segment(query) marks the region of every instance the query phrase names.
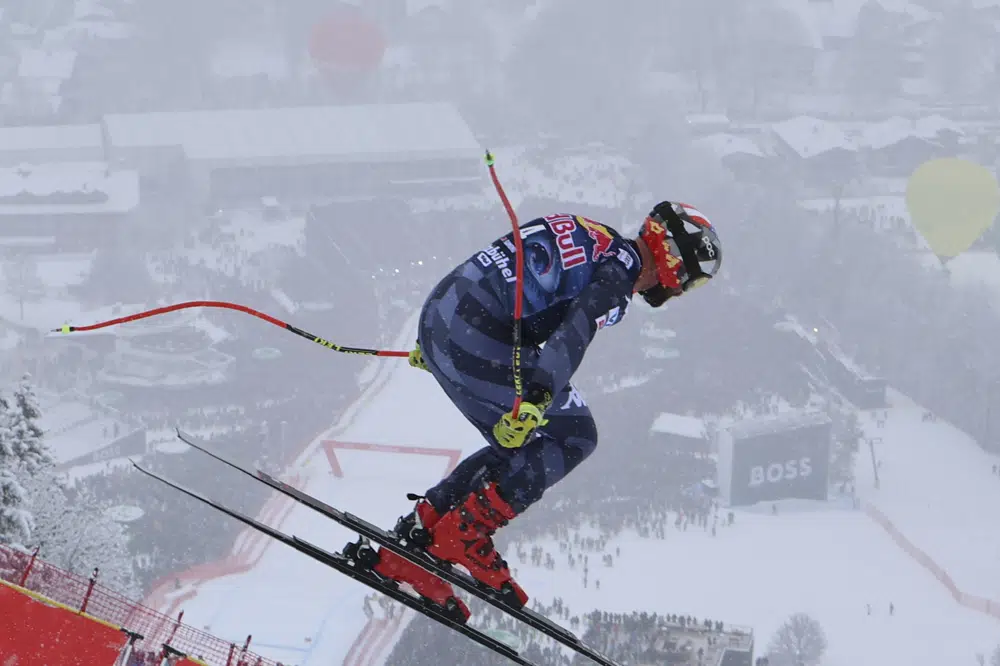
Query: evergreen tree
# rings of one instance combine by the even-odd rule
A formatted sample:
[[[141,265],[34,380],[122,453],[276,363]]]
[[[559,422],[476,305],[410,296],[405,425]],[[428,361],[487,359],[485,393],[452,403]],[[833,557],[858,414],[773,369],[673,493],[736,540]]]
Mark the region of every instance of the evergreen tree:
[[[23,474],[33,476],[53,465],[54,460],[48,447],[43,438],[43,432],[38,423],[41,413],[37,397],[31,384],[30,374],[25,374],[13,392],[13,404],[10,405],[8,427],[10,432],[13,451]]]
[[[20,460],[17,453],[19,449],[16,439],[10,426],[12,406],[5,396],[0,396],[0,543],[22,544],[30,538],[32,523],[31,513],[25,507],[25,491],[20,481]]]
[[[98,566],[101,583],[133,598],[141,593],[124,528],[104,514],[105,507],[92,496],[66,487],[54,474],[54,460],[39,423],[41,411],[30,377],[27,373],[13,390],[12,399],[0,395],[0,542],[41,545],[41,557],[54,565],[85,576]]]
[[[88,576],[96,566],[99,570],[99,583],[134,599],[141,595],[134,559],[129,550],[129,539],[125,528],[104,513],[107,506],[88,493],[65,485],[49,471],[32,477],[25,485],[34,522],[31,538],[32,544],[40,546],[40,556],[53,565],[82,576]]]

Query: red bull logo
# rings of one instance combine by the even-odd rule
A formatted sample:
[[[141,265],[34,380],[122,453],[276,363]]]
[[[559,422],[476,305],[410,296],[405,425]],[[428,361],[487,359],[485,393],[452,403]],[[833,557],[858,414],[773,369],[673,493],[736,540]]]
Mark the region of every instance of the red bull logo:
[[[600,257],[605,256],[611,257],[615,254],[611,249],[615,237],[611,233],[605,226],[590,220],[577,216],[577,220],[580,225],[587,230],[589,237],[594,241],[594,245],[592,255],[592,261],[597,262]]]
[[[584,248],[576,246],[572,233],[577,229],[577,224],[573,217],[566,215],[553,215],[544,218],[555,235],[561,263],[564,269],[569,269],[587,262]]]

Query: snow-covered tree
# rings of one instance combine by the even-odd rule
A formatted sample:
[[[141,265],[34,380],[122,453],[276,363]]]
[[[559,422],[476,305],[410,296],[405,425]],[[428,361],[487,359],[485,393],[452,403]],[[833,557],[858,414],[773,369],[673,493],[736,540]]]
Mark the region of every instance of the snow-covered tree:
[[[92,497],[65,487],[53,472],[54,461],[39,423],[41,412],[29,375],[25,375],[13,391],[11,398],[0,394],[0,542],[41,546],[41,556],[54,565],[85,576],[98,566],[101,583],[135,598],[141,591],[137,580],[124,529],[103,513],[104,507]]]
[[[136,574],[134,560],[128,549],[128,536],[124,527],[110,518],[105,512],[106,507],[89,494],[66,486],[50,472],[34,476],[26,485],[30,509],[34,518],[34,528],[31,533],[31,544],[40,546],[40,556],[53,565],[83,576],[89,575],[95,567],[99,568],[99,583],[135,599],[142,593]]]
[[[993,652],[990,659],[990,666],[1000,666],[1000,646],[999,644]]]
[[[13,400],[9,405],[5,426],[9,432],[11,444],[21,472],[27,475],[32,476],[52,466],[54,461],[49,448],[43,437],[43,432],[38,422],[41,416],[41,411],[29,374],[25,374],[13,392]]]
[[[25,496],[25,491],[11,470],[7,468],[0,467],[0,543],[12,544],[21,544],[28,540],[31,534],[32,520],[30,512],[24,508]]]
[[[819,623],[806,613],[795,613],[777,631],[772,638],[768,648],[768,656],[771,666],[818,666],[827,647],[826,637]]]
[[[21,483],[20,473],[21,467],[15,438],[10,427],[12,406],[5,396],[0,395],[0,543],[23,544],[30,536],[32,521],[31,515],[25,506],[25,491]]]

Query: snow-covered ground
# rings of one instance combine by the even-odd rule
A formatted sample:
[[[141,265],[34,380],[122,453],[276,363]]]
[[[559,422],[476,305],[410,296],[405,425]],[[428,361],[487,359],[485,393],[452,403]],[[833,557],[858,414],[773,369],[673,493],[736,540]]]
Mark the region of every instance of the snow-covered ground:
[[[966,286],[989,289],[996,298],[995,305],[1000,306],[1000,257],[995,251],[968,251],[947,262],[947,268],[953,283],[959,286]]]
[[[180,273],[173,263],[180,262],[186,266],[200,267],[219,275],[238,279],[245,284],[273,282],[281,252],[302,254],[304,241],[305,219],[301,217],[290,217],[282,220],[264,221],[258,211],[238,210],[222,211],[214,218],[215,225],[209,243],[203,230],[192,231],[189,245],[160,254],[146,261],[151,275],[162,283],[176,282]]]
[[[594,554],[590,559],[590,584],[584,589],[580,567],[570,570],[555,541],[538,543],[556,558],[556,571],[516,563],[519,581],[535,598],[547,601],[559,596],[576,613],[597,608],[612,612],[644,610],[665,614],[681,613],[754,627],[759,655],[773,632],[794,612],[807,612],[821,623],[829,643],[827,666],[878,666],[886,664],[927,665],[972,663],[977,652],[987,653],[996,645],[997,621],[957,605],[942,586],[897,547],[885,533],[862,513],[831,509],[794,512],[782,506],[777,516],[751,512],[737,512],[734,527],[720,528],[715,538],[702,529],[690,528],[686,533],[669,528],[664,541],[644,539],[629,533],[608,542],[607,553],[621,547],[621,556],[607,569]],[[889,603],[895,606],[894,616],[889,616]],[[872,605],[872,616],[867,615],[867,603]]]
[[[122,420],[115,418],[114,414],[96,404],[73,399],[67,396],[42,391],[38,394],[43,416],[39,422],[46,434],[46,439],[51,449],[57,465],[62,465],[86,454],[94,452],[110,444],[117,438],[130,432],[132,428]],[[76,470],[77,474],[84,474],[88,471],[99,472],[106,463],[98,463],[94,470]]]
[[[569,569],[555,542],[540,542],[561,564],[554,572],[511,559],[523,586],[545,605],[560,596],[577,615],[599,608],[611,611],[643,610],[696,615],[754,627],[762,649],[773,631],[793,612],[808,611],[824,626],[830,641],[828,666],[881,666],[887,663],[935,666],[944,663],[967,663],[996,646],[997,620],[959,605],[944,586],[900,548],[884,530],[863,512],[827,505],[781,507],[777,516],[757,511],[738,511],[734,527],[720,528],[715,538],[703,530],[668,531],[665,541],[625,534],[609,542],[606,552],[622,549],[612,568],[591,564],[591,584],[584,589],[580,570]],[[249,537],[236,549],[254,553],[249,570],[203,581],[188,580],[183,587],[185,620],[235,641],[252,632],[258,652],[301,665],[376,663],[390,651],[392,635],[378,637],[362,611],[367,589],[282,546]],[[883,462],[882,489],[875,495],[866,476],[858,484],[866,500],[875,501],[901,529],[948,568],[969,592],[983,594],[1000,587],[995,564],[1000,535],[989,515],[993,493],[1000,493],[1000,479],[991,476],[983,456],[946,426],[921,423],[915,409],[903,406],[891,413],[878,450]],[[435,447],[443,441],[466,453],[481,445],[478,435],[446,401],[429,376],[386,362],[382,377],[337,428],[320,438],[404,447],[397,452],[339,450],[335,466],[317,442],[294,472],[310,493],[386,526],[409,507],[404,493],[423,490],[447,470],[446,457],[409,455],[405,447]],[[292,506],[281,527],[327,548],[339,548],[350,538],[347,532],[304,508]],[[412,430],[409,413],[439,414],[434,434]],[[357,643],[362,634],[382,645],[360,658]],[[284,513],[271,507],[272,524]]]
[[[1000,610],[1000,526],[995,518],[1000,502],[1000,476],[993,474],[993,466],[1000,463],[1000,457],[988,454],[967,435],[945,422],[926,422],[921,418],[925,411],[900,394],[892,393],[892,406],[882,428],[877,427],[870,414],[865,425],[866,434],[875,439],[876,459],[879,463],[880,488],[875,490],[869,452],[863,449],[859,469],[859,493],[888,517],[914,545],[925,552],[951,577],[958,589],[965,593],[994,600]]]
[[[256,652],[299,666],[344,663],[367,620],[361,609],[370,589],[340,577],[322,565],[282,545],[269,545],[260,560],[246,573],[220,577],[197,586],[197,597],[184,603],[185,621],[232,640],[253,632]],[[335,477],[325,455],[318,451],[303,471],[310,475],[307,490],[340,507],[345,507],[381,524],[390,525],[407,507],[404,488],[422,489],[421,485],[441,477],[447,469],[448,459],[441,457],[408,456],[396,453],[341,451],[337,455],[344,477]],[[353,538],[350,532],[313,512],[297,506],[282,523],[282,528],[329,550],[338,550]]]
[[[233,547],[232,555],[210,577],[181,575],[182,588],[156,591],[147,602],[173,613],[183,607],[186,622],[239,643],[251,632],[256,653],[301,666],[324,664],[367,664],[388,654],[411,614],[399,614],[392,623],[377,615],[369,621],[362,609],[370,589],[340,576],[297,552],[245,532]],[[443,413],[452,409],[428,374],[396,371],[403,367],[382,363],[362,399],[332,429],[320,435],[285,478],[326,501],[388,527],[413,504],[404,498],[407,491],[420,492],[443,476],[464,452],[479,446],[478,434],[460,417],[446,420],[444,430],[432,433],[409,432],[401,409],[425,409]],[[352,538],[352,534],[304,507],[277,502],[267,505],[263,513],[267,521],[329,550],[339,549]],[[324,440],[375,445],[375,450],[352,450],[348,443],[331,455]],[[439,450],[441,440],[448,441],[455,449]],[[233,483],[253,483],[234,474]],[[391,450],[379,450],[380,445],[395,447]],[[421,451],[409,456],[405,450]],[[410,333],[399,341],[413,339]]]

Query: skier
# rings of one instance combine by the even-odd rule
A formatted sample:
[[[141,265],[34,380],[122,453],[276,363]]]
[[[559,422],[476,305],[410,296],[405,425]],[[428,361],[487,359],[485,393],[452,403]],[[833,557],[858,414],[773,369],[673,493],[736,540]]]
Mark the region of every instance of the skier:
[[[621,322],[635,292],[654,308],[708,281],[720,269],[722,249],[714,229],[706,217],[690,205],[660,202],[646,218],[637,239],[627,239],[611,228],[577,215],[558,214],[532,220],[520,226],[524,259],[521,365],[524,373],[524,394],[516,419],[513,414],[514,297],[517,255],[512,233],[502,237],[452,271],[432,290],[420,314],[417,343],[409,358],[412,365],[430,372],[448,397],[489,443],[462,461],[449,476],[421,496],[407,495],[416,502],[414,510],[397,521],[396,534],[434,557],[464,567],[476,580],[500,593],[507,603],[521,608],[528,599],[493,546],[492,534],[541,498],[545,490],[561,480],[595,450],[598,434],[590,409],[570,381],[596,331]],[[380,549],[375,571],[382,576],[411,586],[416,592],[450,610],[462,622],[470,616],[467,606],[455,596],[451,585],[388,550]]]

